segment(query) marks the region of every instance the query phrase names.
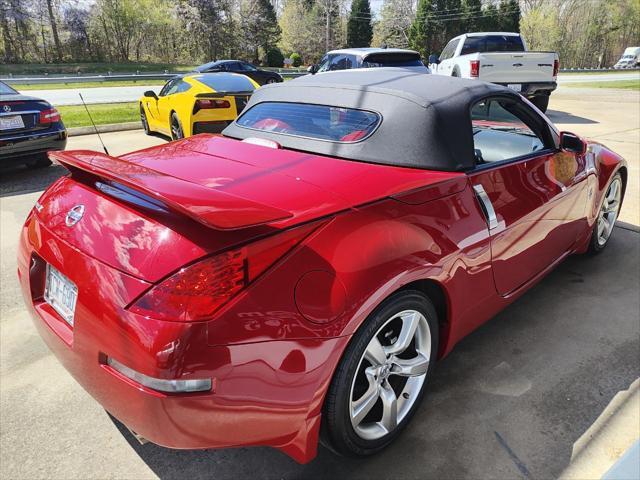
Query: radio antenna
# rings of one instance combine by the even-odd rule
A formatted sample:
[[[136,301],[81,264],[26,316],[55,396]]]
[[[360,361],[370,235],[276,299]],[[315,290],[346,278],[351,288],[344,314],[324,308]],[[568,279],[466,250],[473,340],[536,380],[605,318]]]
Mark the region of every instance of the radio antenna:
[[[92,125],[106,155],[110,155],[104,143],[96,126],[88,108],[85,102],[81,93],[79,93],[82,103],[88,115]]]

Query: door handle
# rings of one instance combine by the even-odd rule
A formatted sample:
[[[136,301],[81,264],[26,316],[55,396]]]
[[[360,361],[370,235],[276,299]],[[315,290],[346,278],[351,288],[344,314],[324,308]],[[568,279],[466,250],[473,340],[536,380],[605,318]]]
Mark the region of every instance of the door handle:
[[[489,198],[482,185],[474,185],[473,188],[479,201],[482,210],[485,216],[488,225],[489,231],[497,227],[498,223],[494,208]]]

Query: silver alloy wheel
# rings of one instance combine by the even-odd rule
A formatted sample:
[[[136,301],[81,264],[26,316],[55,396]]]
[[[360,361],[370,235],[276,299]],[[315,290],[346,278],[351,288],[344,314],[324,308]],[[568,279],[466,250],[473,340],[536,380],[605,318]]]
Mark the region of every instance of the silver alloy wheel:
[[[597,225],[597,241],[599,246],[603,246],[609,238],[614,227],[619,211],[621,200],[622,183],[619,176],[612,181],[607,190],[598,216]]]
[[[431,353],[431,334],[428,322],[422,313],[414,310],[407,310],[398,313],[385,322],[372,338],[361,358],[351,386],[349,411],[352,425],[356,433],[363,439],[374,440],[382,437],[393,431],[409,412],[419,396],[427,374]]]
[[[182,138],[183,138],[182,131],[181,127],[177,119],[178,118],[172,118],[171,125],[172,140],[178,140]]]

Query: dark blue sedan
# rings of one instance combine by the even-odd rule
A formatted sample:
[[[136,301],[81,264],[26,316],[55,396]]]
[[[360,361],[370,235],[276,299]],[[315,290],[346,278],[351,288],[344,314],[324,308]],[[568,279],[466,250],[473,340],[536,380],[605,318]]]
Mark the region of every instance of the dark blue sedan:
[[[46,152],[65,149],[67,141],[67,133],[59,112],[50,104],[44,100],[37,98],[23,95],[4,83],[0,81],[0,166],[19,164],[25,164],[32,167],[43,167],[51,164]]]

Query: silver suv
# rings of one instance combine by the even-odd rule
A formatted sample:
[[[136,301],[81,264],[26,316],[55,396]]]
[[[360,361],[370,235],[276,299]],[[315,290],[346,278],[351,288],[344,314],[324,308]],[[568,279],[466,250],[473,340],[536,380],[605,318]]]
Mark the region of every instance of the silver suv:
[[[330,51],[322,57],[319,63],[309,67],[308,71],[313,74],[329,71],[343,70],[361,68],[392,67],[406,68],[419,71],[423,73],[430,73],[429,68],[424,65],[418,52],[411,50],[402,49],[370,48],[351,48]]]

